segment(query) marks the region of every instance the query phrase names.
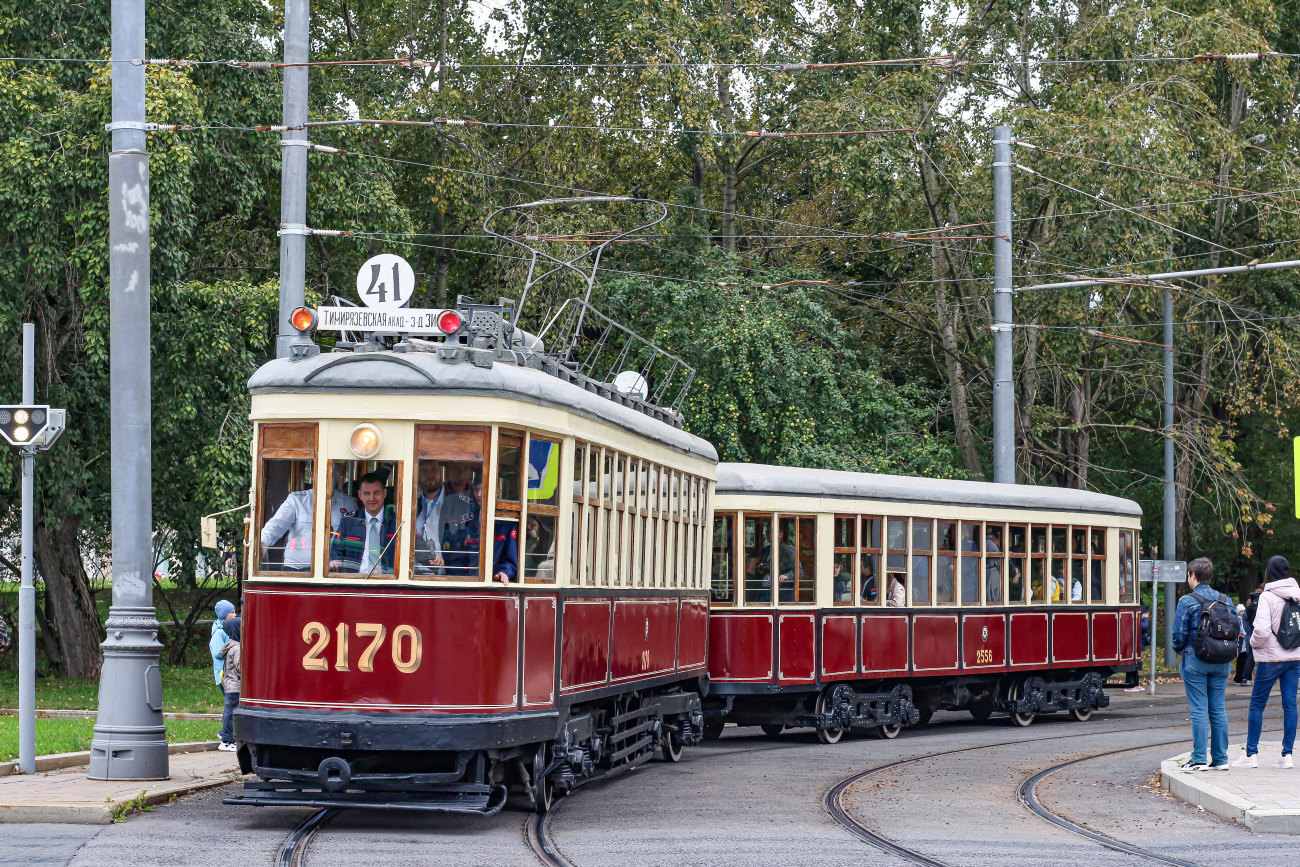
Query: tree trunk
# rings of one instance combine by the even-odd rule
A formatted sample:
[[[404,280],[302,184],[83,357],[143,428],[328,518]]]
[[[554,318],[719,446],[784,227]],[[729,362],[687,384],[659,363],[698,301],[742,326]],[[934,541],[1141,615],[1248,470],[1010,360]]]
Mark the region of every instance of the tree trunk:
[[[984,481],[985,478],[969,415],[968,395],[955,334],[955,314],[950,308],[947,292],[943,284],[938,284],[937,301],[940,323],[940,337],[945,363],[945,372],[952,404],[956,439],[965,469],[972,480]]]
[[[1068,408],[1073,429],[1068,432],[1066,441],[1067,463],[1067,486],[1086,490],[1090,458],[1091,380],[1086,377],[1069,391]]]
[[[719,145],[719,166],[723,175],[721,245],[725,253],[734,253],[736,249],[736,217],[739,181],[738,164],[734,137],[728,137],[729,140]],[[724,129],[731,130],[735,124],[730,95],[729,67],[720,67],[717,72],[717,84],[718,98],[722,113]]]
[[[53,527],[38,515],[35,530],[36,554],[48,597],[52,603],[57,627],[60,650],[65,675],[77,677],[98,677],[102,660],[100,647],[102,629],[90,590],[90,585],[81,557],[77,520],[69,516]]]

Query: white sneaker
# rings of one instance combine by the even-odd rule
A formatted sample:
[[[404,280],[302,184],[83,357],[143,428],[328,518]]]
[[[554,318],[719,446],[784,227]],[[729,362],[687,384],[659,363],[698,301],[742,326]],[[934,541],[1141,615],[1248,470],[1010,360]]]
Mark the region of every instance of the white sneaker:
[[[1128,687],[1122,691],[1129,692],[1144,692],[1148,688],[1138,685],[1140,686]]]
[[[1275,769],[1289,769],[1293,768],[1293,760],[1291,755],[1285,755],[1287,756],[1282,756],[1280,760],[1271,766]]]
[[[1257,755],[1252,755],[1250,756],[1244,756],[1236,762],[1232,763],[1232,767],[1237,768],[1258,768],[1258,760]]]
[[[1190,763],[1190,762],[1182,766],[1181,770],[1188,772],[1197,772],[1209,770],[1209,765],[1202,763]]]
[[[1216,764],[1210,765],[1207,769],[1211,771],[1230,771],[1230,765],[1226,761],[1221,764]]]
[[[237,751],[237,747],[235,743],[222,742],[218,748],[221,751],[228,751],[233,752]]]

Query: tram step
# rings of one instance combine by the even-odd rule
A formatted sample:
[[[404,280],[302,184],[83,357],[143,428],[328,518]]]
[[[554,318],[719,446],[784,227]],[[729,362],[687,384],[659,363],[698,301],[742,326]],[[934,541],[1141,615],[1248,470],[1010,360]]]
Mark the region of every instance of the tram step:
[[[281,784],[249,781],[245,784],[242,796],[223,799],[223,804],[239,806],[262,806],[328,808],[340,807],[425,812],[438,812],[492,815],[499,811],[505,802],[507,794],[505,786],[457,786],[456,790],[432,792],[375,792],[355,791],[331,792]]]

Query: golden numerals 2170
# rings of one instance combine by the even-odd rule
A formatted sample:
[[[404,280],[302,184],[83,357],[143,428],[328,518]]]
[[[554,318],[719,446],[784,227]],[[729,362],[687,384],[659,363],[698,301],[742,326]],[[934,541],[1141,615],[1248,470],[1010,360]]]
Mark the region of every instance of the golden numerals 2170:
[[[402,673],[411,674],[419,668],[422,658],[422,637],[418,628],[403,624],[392,630],[390,646],[393,665]],[[303,669],[324,671],[329,669],[329,663],[323,656],[331,640],[331,631],[322,623],[313,621],[306,624],[302,631],[302,640],[312,646],[302,658]],[[375,623],[354,623],[357,639],[370,639],[357,660],[357,670],[368,673],[374,671],[374,660],[389,635],[386,625]],[[335,671],[351,671],[350,644],[349,640],[352,630],[348,623],[339,623],[333,631],[335,639]]]

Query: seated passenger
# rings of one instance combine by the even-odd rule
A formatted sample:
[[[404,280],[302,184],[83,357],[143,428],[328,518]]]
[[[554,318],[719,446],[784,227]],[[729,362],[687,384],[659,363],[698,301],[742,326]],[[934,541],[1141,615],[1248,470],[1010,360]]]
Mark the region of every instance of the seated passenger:
[[[801,575],[801,569],[794,546],[789,542],[789,532],[787,528],[782,533],[778,547],[778,561],[779,573],[777,577],[778,601],[782,603],[792,603],[796,601],[796,586],[797,580]],[[771,552],[769,544],[764,550],[765,559],[770,562]]]
[[[1083,601],[1083,586],[1082,581],[1076,578],[1072,581],[1071,594],[1071,601],[1078,602]]]
[[[887,601],[887,607],[905,607],[906,603],[905,573],[889,573],[890,580]]]
[[[518,521],[497,518],[494,524],[494,541],[492,559],[493,580],[504,584],[516,580],[518,573]]]
[[[851,581],[851,574],[845,570],[842,560],[836,559],[833,564],[833,600],[837,603],[851,601],[852,592]]]
[[[332,479],[333,487],[330,495],[331,499],[327,509],[330,516],[331,531],[337,531],[342,518],[346,515],[357,512],[360,508],[359,500],[343,491],[345,482],[344,461],[334,461],[332,465]]]
[[[770,604],[772,600],[771,593],[771,579],[770,570],[759,555],[751,554],[746,557],[745,572],[745,601],[749,603]]]
[[[874,602],[878,601],[879,591],[878,584],[873,565],[870,558],[864,555],[862,566],[860,571],[861,585],[861,602]]]
[[[358,491],[362,507],[357,513],[344,516],[330,546],[330,571],[354,572],[364,574],[393,574],[394,552],[394,539],[396,531],[395,506],[385,504],[387,490],[383,481],[387,473],[372,472],[361,476]]]
[[[1012,601],[1020,601],[1024,599],[1023,593],[1024,591],[1022,570],[1020,566],[1021,561],[1012,558],[1009,575],[1009,596]]]

